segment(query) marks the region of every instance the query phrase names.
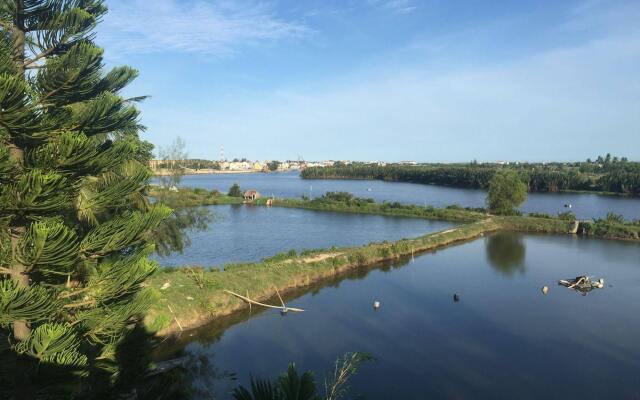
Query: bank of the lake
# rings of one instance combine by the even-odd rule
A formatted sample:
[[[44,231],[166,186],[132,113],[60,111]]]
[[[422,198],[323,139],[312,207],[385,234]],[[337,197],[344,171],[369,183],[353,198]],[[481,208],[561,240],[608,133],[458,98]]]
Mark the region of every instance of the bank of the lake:
[[[160,335],[169,335],[204,325],[215,319],[246,308],[246,303],[224,292],[228,290],[248,296],[257,301],[274,301],[277,290],[281,293],[311,285],[325,279],[336,277],[352,269],[370,266],[381,262],[418,254],[476,238],[489,232],[500,230],[547,233],[569,233],[574,224],[565,220],[527,217],[492,217],[416,238],[390,242],[372,243],[368,245],[351,248],[323,249],[309,251],[299,255],[281,254],[257,263],[228,265],[223,271],[198,268],[185,268],[159,271],[148,283],[156,292],[156,302],[146,317],[145,322],[149,329]]]

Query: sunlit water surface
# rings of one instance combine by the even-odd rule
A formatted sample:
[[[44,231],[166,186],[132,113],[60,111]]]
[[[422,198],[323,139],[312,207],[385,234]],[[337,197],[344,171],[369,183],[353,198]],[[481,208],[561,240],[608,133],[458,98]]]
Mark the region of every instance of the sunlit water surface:
[[[452,223],[419,219],[357,214],[325,212],[274,207],[257,207],[238,205],[208,206],[213,216],[214,220],[205,231],[190,233],[192,244],[184,250],[183,254],[173,254],[168,257],[157,258],[163,266],[219,266],[234,262],[254,262],[284,251],[338,247],[359,246],[375,241],[394,241],[404,238],[415,237],[451,227]]]

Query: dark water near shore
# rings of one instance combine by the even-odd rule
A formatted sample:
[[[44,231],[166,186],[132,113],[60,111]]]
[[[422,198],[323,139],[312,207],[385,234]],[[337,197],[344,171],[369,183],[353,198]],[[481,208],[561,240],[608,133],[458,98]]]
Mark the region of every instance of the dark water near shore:
[[[394,201],[422,205],[427,204],[438,207],[456,204],[466,207],[484,207],[486,192],[474,189],[465,189],[428,185],[392,182],[355,180],[302,180],[297,172],[264,174],[260,173],[242,174],[192,175],[183,177],[183,186],[216,189],[226,192],[233,183],[239,183],[243,189],[256,189],[266,196],[287,197],[298,197],[305,195],[315,197],[330,191],[347,191],[359,197],[369,197],[379,201]],[[570,193],[530,193],[527,201],[520,209],[525,212],[540,212],[554,214],[569,210],[563,205],[572,204],[571,210],[581,219],[586,219],[604,217],[609,212],[623,215],[626,219],[640,219],[640,199],[631,197]]]
[[[521,236],[513,234],[495,234],[472,242],[448,248],[397,264],[354,272],[344,280],[331,282],[288,298],[289,305],[307,309],[304,313],[281,316],[273,311],[236,315],[231,319],[183,336],[181,344],[165,345],[163,356],[174,356],[188,341],[185,352],[194,356],[190,371],[196,399],[206,399],[209,393],[229,399],[229,390],[239,383],[248,384],[249,375],[274,378],[293,360],[300,370],[314,369],[321,387],[326,372],[332,369],[336,357],[348,351],[367,351],[378,360],[364,366],[352,382],[352,395],[364,394],[368,399],[440,399],[639,398],[640,341],[640,246],[629,243],[584,239],[568,236]],[[605,278],[606,287],[583,296],[556,284],[557,280],[583,274]],[[372,309],[372,302],[377,299],[383,304],[377,312]],[[544,284],[551,288],[546,297],[540,290]],[[453,293],[460,294],[460,302],[452,302]]]
[[[183,254],[174,254],[165,258],[157,258],[163,266],[173,266],[195,265],[204,266],[219,266],[233,262],[253,262],[293,249],[299,252],[304,249],[359,246],[375,241],[394,241],[404,238],[415,237],[451,227],[454,223],[417,219],[370,215],[324,212],[274,207],[256,207],[237,205],[209,206],[215,221],[204,231],[190,234],[192,245],[185,249]]]

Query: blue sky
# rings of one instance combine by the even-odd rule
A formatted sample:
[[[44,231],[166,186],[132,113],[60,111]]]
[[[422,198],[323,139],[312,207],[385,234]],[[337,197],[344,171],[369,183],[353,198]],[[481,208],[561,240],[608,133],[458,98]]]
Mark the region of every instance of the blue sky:
[[[221,144],[228,158],[243,157],[254,159],[305,159],[410,160],[442,162],[480,160],[580,160],[608,152],[640,161],[640,1],[564,1],[342,0],[255,1],[171,0],[107,0],[110,11],[98,29],[98,43],[106,48],[106,61],[109,66],[128,64],[140,70],[141,76],[127,90],[127,95],[151,95],[142,106],[142,123],[149,128],[145,138],[158,146],[165,146],[179,136],[185,139],[190,157],[218,159]]]

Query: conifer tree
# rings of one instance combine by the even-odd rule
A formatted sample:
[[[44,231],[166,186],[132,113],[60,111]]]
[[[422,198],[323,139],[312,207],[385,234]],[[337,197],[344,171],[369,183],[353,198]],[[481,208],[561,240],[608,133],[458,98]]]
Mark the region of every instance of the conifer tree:
[[[125,99],[118,93],[137,76],[137,70],[124,66],[105,72],[103,68],[103,50],[94,43],[94,28],[107,10],[103,0],[0,0],[0,353],[14,355],[20,368],[26,363],[63,369],[87,377],[101,370],[117,376],[116,351],[151,301],[150,294],[140,286],[157,266],[146,258],[153,249],[149,233],[171,212],[165,206],[149,204],[143,193],[151,173],[140,160],[149,145],[139,139],[139,112],[134,103],[142,98]]]

